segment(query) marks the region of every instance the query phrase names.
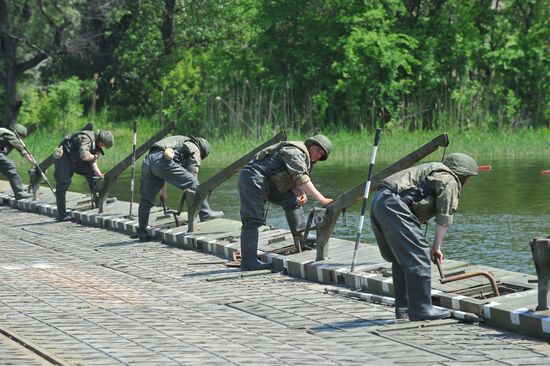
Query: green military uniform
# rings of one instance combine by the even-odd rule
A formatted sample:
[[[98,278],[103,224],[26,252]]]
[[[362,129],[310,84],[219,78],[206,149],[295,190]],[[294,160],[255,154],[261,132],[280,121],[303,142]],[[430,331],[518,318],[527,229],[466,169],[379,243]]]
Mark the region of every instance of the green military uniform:
[[[55,166],[54,177],[56,181],[56,201],[58,213],[57,220],[60,221],[69,220],[70,218],[66,211],[66,193],[72,181],[72,177],[75,173],[85,177],[89,186],[91,192],[95,194],[95,180],[98,178],[92,168],[92,164],[96,161],[96,154],[102,153],[101,148],[96,144],[103,141],[108,149],[113,146],[114,140],[110,131],[99,131],[97,134],[92,131],[78,131],[64,138],[59,145],[63,152],[61,156],[55,160],[54,165]]]
[[[258,228],[265,223],[265,205],[268,201],[283,207],[290,228],[294,235],[305,228],[306,222],[303,208],[298,204],[296,194],[293,189],[310,181],[310,175],[313,167],[308,150],[309,143],[314,143],[322,147],[325,151],[324,161],[329,155],[331,147],[330,141],[321,135],[316,135],[324,145],[311,139],[306,140],[306,143],[293,141],[284,141],[271,146],[259,152],[241,171],[238,182],[238,187],[240,198],[240,214],[242,223],[241,236],[241,270],[251,270],[268,268],[267,264],[257,260]]]
[[[17,172],[14,164],[7,156],[9,151],[14,148],[23,156],[27,153],[24,146],[14,132],[6,128],[0,128],[0,174],[4,175],[8,179],[16,200],[18,200],[31,197],[26,191],[25,193],[21,178]],[[19,124],[15,124],[14,129],[21,137],[25,137],[27,134],[26,128]]]
[[[448,315],[431,311],[431,281],[430,247],[421,228],[421,224],[434,217],[437,224],[447,226],[451,224],[453,215],[457,208],[462,184],[467,177],[477,174],[477,166],[472,158],[464,154],[452,154],[442,163],[429,163],[410,168],[394,174],[383,181],[373,199],[370,213],[373,230],[382,256],[391,263],[396,303],[396,317],[403,317],[408,306],[409,319],[413,320],[439,318]],[[465,163],[470,169],[459,169]],[[458,167],[452,164],[458,161]]]
[[[146,241],[151,239],[147,232],[150,209],[154,206],[155,198],[162,188],[165,181],[183,190],[188,189],[195,189],[199,184],[197,176],[202,160],[208,155],[210,147],[206,139],[184,136],[172,136],[163,139],[153,145],[143,162],[141,172],[140,203],[138,213],[139,226],[138,231],[139,240]],[[223,217],[223,211],[213,211],[205,199],[199,212],[200,221],[204,221],[215,218]]]

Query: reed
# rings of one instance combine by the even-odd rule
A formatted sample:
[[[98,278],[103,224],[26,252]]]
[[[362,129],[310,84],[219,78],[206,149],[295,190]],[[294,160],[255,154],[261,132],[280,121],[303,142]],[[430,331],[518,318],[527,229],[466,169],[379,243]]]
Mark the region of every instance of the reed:
[[[500,131],[457,130],[447,131],[451,142],[446,152],[466,152],[480,161],[504,159],[550,159],[550,128],[536,129],[525,128],[516,130]],[[215,137],[205,136],[212,145],[212,151],[208,159],[211,163],[215,161],[221,165],[226,165],[242,156],[256,146],[271,137],[278,131],[274,127],[264,128],[252,136],[248,131],[233,132]],[[353,131],[336,129],[332,131],[322,131],[332,140],[334,148],[328,164],[352,165],[368,160],[368,154],[372,147],[373,135],[370,131]],[[398,159],[427,142],[444,131],[429,131],[423,130],[409,131],[401,129],[383,131],[378,153],[381,160],[390,161]],[[115,146],[101,158],[100,165],[104,172],[131,153],[133,135],[131,123],[110,123],[99,115],[94,122],[94,129],[111,129],[115,136]],[[64,131],[50,131],[39,129],[35,133],[27,138],[26,142],[38,161],[42,161],[52,152],[64,135]],[[159,123],[148,120],[138,120],[138,144],[142,143],[161,128]],[[15,151],[9,154],[19,168],[27,169],[28,165]],[[303,140],[310,135],[294,131],[288,131],[289,140]]]

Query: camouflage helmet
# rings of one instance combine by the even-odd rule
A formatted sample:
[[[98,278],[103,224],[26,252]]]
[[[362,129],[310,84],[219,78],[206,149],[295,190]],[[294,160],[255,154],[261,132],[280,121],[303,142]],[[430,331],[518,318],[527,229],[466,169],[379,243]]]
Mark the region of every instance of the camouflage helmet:
[[[24,125],[20,124],[15,124],[13,127],[13,131],[17,133],[19,135],[23,137],[26,137],[28,132],[26,127]]]
[[[211,148],[209,143],[206,139],[198,137],[190,136],[197,145],[199,147],[201,160],[202,159],[204,159],[209,155]]]
[[[453,153],[444,158],[443,164],[445,165],[459,177],[466,177],[478,175],[478,167],[476,162],[473,158],[468,155],[461,153]]]
[[[97,135],[97,140],[98,142],[102,142],[104,143],[106,148],[109,149],[114,145],[114,137],[111,131],[104,130],[100,130],[98,134]]]
[[[325,154],[320,160],[327,160],[332,150],[332,144],[330,140],[325,136],[321,134],[317,134],[305,140],[305,144],[308,148],[313,144],[314,144],[320,147],[324,150]]]

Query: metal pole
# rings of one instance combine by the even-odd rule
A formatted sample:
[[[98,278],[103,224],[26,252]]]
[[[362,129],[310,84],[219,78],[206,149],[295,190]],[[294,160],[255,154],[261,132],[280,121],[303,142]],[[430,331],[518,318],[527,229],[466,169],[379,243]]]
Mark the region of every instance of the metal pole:
[[[24,148],[31,159],[36,168],[40,173],[45,182],[46,182],[54,195],[55,197],[55,191],[47,178],[45,174],[36,161],[34,157],[31,153],[28,148],[19,135],[16,131],[13,131],[15,135]]]
[[[435,258],[435,263],[437,267],[438,271],[440,275],[441,280],[444,280],[445,278],[445,277],[442,271],[440,262],[439,258]]]
[[[132,213],[132,209],[134,198],[134,189],[135,167],[136,155],[137,133],[137,119],[138,118],[134,119],[133,128],[133,142],[132,157],[132,161],[130,189],[130,199],[129,214],[129,218],[133,217]]]
[[[371,157],[367,180],[363,197],[360,220],[359,221],[358,228],[352,262],[351,267],[351,272],[353,272],[355,268],[357,257],[358,250],[363,228],[366,205],[368,198],[370,189],[372,174],[379,142],[380,137],[381,129],[377,128],[375,134],[374,144]]]

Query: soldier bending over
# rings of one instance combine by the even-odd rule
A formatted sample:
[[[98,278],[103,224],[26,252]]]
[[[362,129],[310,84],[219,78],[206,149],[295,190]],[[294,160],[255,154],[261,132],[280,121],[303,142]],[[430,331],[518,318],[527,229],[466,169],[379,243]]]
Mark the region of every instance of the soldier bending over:
[[[259,152],[242,170],[239,177],[238,184],[240,199],[240,212],[242,224],[241,233],[241,270],[246,271],[265,269],[269,268],[270,264],[258,261],[257,254],[259,235],[258,228],[264,224],[265,206],[267,201],[283,207],[290,229],[294,236],[305,229],[306,223],[304,212],[302,206],[306,204],[308,193],[323,206],[330,204],[333,200],[323,196],[316,188],[310,178],[313,164],[320,160],[326,160],[332,149],[332,144],[328,138],[323,135],[315,135],[304,142],[292,141],[284,141],[273,145]]]
[[[26,127],[20,124],[15,124],[13,131],[9,129],[0,127],[0,173],[8,178],[11,187],[16,200],[24,199],[31,197],[28,193],[24,191],[22,181],[16,170],[15,166],[11,160],[7,158],[7,153],[13,148],[17,149],[24,158],[32,164],[34,164],[32,159],[22,143],[19,140],[18,136],[23,140],[27,135],[27,131]]]
[[[109,149],[114,145],[114,138],[111,132],[103,130],[96,133],[92,131],[78,131],[64,138],[54,153],[55,163],[54,177],[56,181],[56,201],[58,213],[56,221],[70,221],[71,217],[66,211],[66,193],[72,181],[72,176],[76,173],[85,177],[92,193],[94,195],[96,191],[96,184],[95,180],[104,178],[97,164],[97,160],[103,152],[102,147]]]
[[[380,185],[373,199],[370,213],[372,226],[382,257],[392,263],[392,273],[395,296],[395,314],[398,319],[408,316],[411,321],[447,318],[451,313],[447,310],[438,310],[432,306],[431,295],[431,261],[440,261],[445,258],[440,248],[448,228],[452,222],[453,214],[457,208],[461,190],[472,175],[477,175],[478,169],[475,160],[466,154],[452,153],[441,163],[427,163],[398,172],[385,179]],[[437,225],[434,240],[431,249],[420,226],[434,216]]]
[[[139,226],[137,234],[140,241],[148,241],[152,239],[147,230],[150,210],[153,206],[156,195],[160,192],[161,199],[165,200],[167,196],[167,182],[183,190],[188,189],[195,189],[199,184],[197,177],[201,161],[207,157],[210,151],[210,146],[207,139],[177,135],[165,138],[154,144],[145,158],[142,165],[141,174],[140,201],[138,213]],[[203,221],[223,217],[223,211],[213,211],[205,198],[199,212],[199,219]]]

